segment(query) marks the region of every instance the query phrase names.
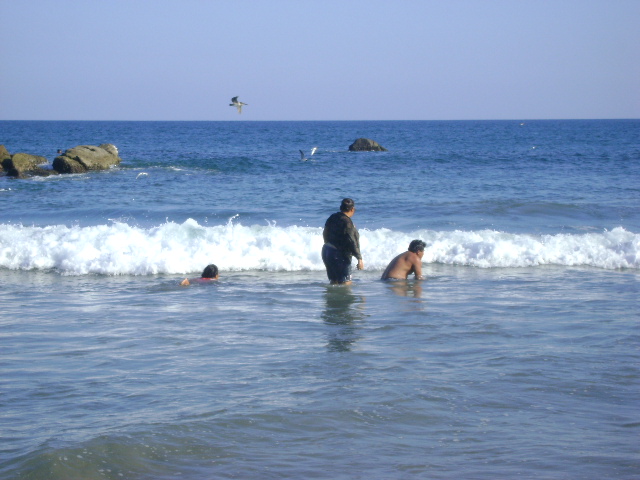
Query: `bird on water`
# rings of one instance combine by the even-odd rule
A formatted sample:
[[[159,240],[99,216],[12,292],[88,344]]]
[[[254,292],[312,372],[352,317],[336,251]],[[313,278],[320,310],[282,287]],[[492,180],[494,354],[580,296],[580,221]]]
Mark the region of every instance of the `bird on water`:
[[[305,161],[309,159],[307,157],[306,159],[304,152],[301,150],[299,150],[300,154],[300,157],[301,161]],[[311,155],[312,157],[315,153],[318,147],[313,147],[311,150]]]

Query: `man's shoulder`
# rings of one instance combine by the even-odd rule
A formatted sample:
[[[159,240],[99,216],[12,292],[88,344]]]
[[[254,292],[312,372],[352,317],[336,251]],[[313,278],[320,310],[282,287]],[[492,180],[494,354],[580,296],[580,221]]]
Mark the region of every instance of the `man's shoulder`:
[[[349,217],[342,212],[337,212],[333,214],[328,218],[326,223],[335,223],[346,222],[350,220]]]
[[[413,261],[418,260],[416,261],[420,261],[420,257],[414,252],[408,251],[405,253],[407,259],[411,259]]]

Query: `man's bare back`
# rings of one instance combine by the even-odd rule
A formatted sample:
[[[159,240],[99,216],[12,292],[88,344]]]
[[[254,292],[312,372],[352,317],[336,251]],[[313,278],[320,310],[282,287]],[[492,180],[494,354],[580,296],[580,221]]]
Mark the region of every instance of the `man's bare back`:
[[[422,279],[422,258],[424,254],[424,242],[415,241],[410,244],[410,250],[407,251],[396,256],[388,265],[381,278],[382,280],[391,279],[406,279],[411,273],[415,274],[415,279]],[[417,246],[414,242],[420,242]]]

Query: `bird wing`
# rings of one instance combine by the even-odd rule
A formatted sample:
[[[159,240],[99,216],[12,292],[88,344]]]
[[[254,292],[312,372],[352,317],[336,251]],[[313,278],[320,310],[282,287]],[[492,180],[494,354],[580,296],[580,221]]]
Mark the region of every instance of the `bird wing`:
[[[236,97],[232,97],[231,102],[234,104],[238,103],[238,96],[234,96]]]

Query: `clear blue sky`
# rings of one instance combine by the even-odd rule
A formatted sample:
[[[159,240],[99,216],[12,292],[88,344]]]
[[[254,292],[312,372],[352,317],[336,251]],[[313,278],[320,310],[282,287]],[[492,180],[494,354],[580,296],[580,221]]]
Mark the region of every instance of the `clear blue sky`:
[[[640,0],[147,0],[0,0],[0,120],[391,120],[640,118]],[[248,105],[240,116],[228,103],[236,94]]]

